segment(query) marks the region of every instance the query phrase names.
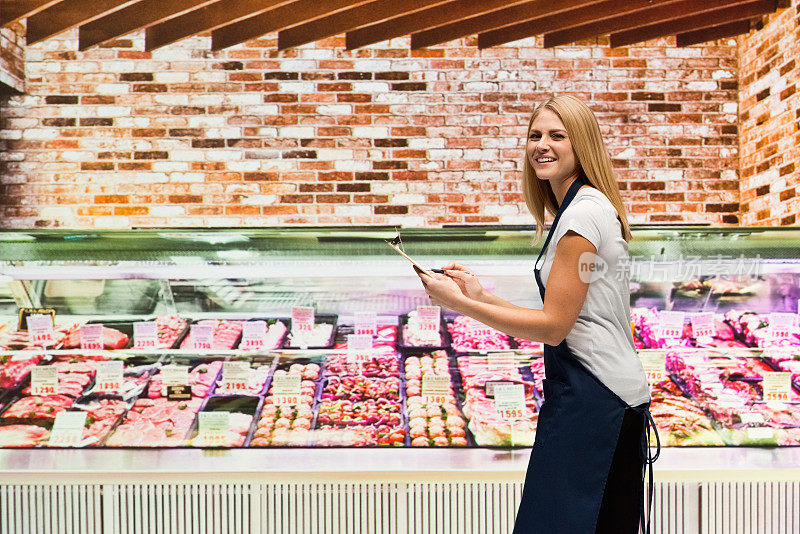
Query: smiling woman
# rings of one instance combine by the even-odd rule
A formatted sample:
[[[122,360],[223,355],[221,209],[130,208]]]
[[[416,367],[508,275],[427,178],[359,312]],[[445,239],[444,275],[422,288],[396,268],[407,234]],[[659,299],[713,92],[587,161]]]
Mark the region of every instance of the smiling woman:
[[[539,415],[538,428],[515,526],[514,534],[602,533],[635,534],[640,528],[648,534],[643,508],[643,476],[649,429],[654,426],[648,409],[650,397],[646,376],[635,351],[630,328],[628,254],[629,229],[616,180],[594,114],[578,98],[557,95],[535,109],[529,125],[522,183],[528,206],[537,221],[538,236],[543,233],[545,210],[555,217],[535,265],[534,274],[544,306],[539,310],[517,307],[487,292],[467,268],[450,262],[443,273],[418,272],[431,299],[514,337],[545,342],[545,399]]]

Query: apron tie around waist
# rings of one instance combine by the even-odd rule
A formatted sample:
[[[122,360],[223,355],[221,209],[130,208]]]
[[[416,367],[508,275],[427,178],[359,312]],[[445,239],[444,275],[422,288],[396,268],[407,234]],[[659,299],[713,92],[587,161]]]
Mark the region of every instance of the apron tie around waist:
[[[645,478],[645,472],[647,472],[647,497],[642,491],[640,506],[640,522],[642,534],[650,534],[651,517],[654,494],[654,486],[653,465],[660,455],[661,450],[660,439],[655,422],[648,408],[648,405],[644,405],[641,411],[644,421],[644,429],[641,440],[641,453],[643,461],[642,482],[644,486]],[[651,432],[655,434],[656,442],[656,451],[653,455],[650,445]],[[647,510],[645,516],[645,497],[647,500]]]

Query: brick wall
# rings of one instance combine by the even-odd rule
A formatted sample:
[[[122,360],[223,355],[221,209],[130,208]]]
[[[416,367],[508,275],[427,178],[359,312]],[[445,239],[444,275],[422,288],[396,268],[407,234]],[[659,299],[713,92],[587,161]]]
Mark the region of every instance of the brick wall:
[[[410,52],[407,38],[347,53],[342,37],[277,54],[275,34],[220,52],[210,52],[210,37],[196,37],[150,53],[144,52],[141,32],[107,47],[77,53],[77,31],[70,31],[27,49],[27,95],[0,101],[1,176],[0,225],[7,227],[84,227],[276,225],[295,224],[384,224],[412,226],[451,224],[531,224],[518,187],[522,137],[534,103],[555,92],[573,92],[587,100],[599,116],[634,222],[687,222],[738,223],[737,68],[735,39],[680,49],[669,39],[613,50],[602,40],[548,50],[533,39],[479,52],[474,37],[424,51]]]
[[[742,223],[750,225],[796,225],[800,204],[797,195],[800,182],[800,95],[797,88],[800,78],[800,0],[793,0],[792,6],[765,19],[763,27],[740,39],[740,126]]]
[[[24,67],[24,46],[23,27],[19,22],[7,27],[0,27],[0,95],[5,94],[12,94],[24,91],[24,82],[25,78]]]

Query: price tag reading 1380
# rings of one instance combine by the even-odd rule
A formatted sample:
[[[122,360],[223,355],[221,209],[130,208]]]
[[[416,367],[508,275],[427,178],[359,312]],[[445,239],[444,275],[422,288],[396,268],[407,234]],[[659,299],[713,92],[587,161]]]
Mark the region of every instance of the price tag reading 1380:
[[[447,403],[450,391],[450,377],[446,375],[437,375],[427,374],[422,376],[421,395],[425,404],[436,404],[441,405]]]

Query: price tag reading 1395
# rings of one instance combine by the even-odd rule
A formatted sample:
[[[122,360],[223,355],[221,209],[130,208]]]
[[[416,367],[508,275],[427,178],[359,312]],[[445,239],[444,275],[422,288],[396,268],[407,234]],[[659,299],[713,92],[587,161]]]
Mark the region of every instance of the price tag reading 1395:
[[[525,394],[523,385],[519,384],[501,384],[499,383],[494,386],[494,401],[496,410],[502,419],[509,420],[515,420],[525,418]]]

